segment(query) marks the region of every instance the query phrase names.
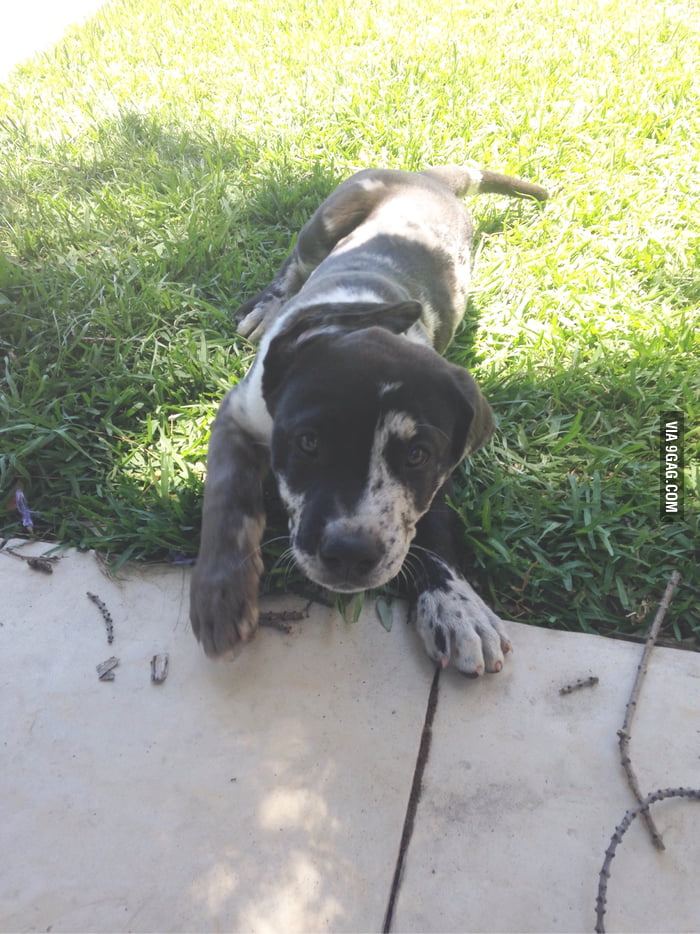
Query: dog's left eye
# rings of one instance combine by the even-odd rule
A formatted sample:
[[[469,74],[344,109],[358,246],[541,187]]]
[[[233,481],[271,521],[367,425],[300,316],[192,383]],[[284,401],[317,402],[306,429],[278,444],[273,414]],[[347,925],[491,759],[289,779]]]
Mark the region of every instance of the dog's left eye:
[[[406,458],[406,467],[415,468],[424,466],[430,458],[430,452],[424,447],[420,445],[414,445],[408,452]]]
[[[296,444],[300,451],[308,456],[315,456],[318,452],[318,437],[315,432],[307,431],[298,435],[296,439]]]

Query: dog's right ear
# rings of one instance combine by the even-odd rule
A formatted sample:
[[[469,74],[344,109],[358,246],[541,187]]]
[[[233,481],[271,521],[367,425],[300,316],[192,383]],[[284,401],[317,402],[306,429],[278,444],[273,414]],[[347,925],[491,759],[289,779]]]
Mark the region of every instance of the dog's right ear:
[[[464,457],[473,453],[486,444],[493,434],[495,426],[493,412],[472,375],[463,367],[441,360],[443,371],[448,377],[448,397],[453,399],[451,407],[456,416],[455,426],[452,435],[454,463],[458,463]]]
[[[392,304],[352,303],[336,303],[310,307],[292,318],[289,325],[273,336],[265,353],[262,388],[264,399],[269,400],[300,351],[321,337],[378,326],[396,334],[405,333],[422,315],[422,305],[415,300]]]

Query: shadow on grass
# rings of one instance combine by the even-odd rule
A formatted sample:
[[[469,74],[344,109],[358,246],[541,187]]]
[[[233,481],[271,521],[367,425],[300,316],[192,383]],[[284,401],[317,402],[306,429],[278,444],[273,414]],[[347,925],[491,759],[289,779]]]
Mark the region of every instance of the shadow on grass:
[[[126,113],[95,130],[90,150],[77,157],[65,141],[52,150],[23,141],[26,174],[4,179],[13,214],[14,252],[0,260],[4,386],[0,401],[0,499],[9,505],[1,534],[16,535],[23,531],[11,501],[16,482],[22,481],[41,537],[104,550],[114,558],[164,558],[171,552],[194,557],[198,548],[202,483],[209,425],[225,389],[245,373],[255,349],[236,334],[235,308],[270,282],[304,222],[340,179],[331,167],[261,159],[257,141],[216,131],[200,134],[161,125],[155,117]],[[645,360],[643,368],[606,356],[603,362],[522,372],[510,359],[507,376],[487,376],[483,386],[497,413],[500,427],[493,444],[461,468],[457,509],[464,523],[469,571],[504,615],[555,627],[639,632],[672,567],[691,577],[695,566],[693,520],[666,526],[659,521],[656,489],[658,413],[669,405],[663,394],[665,360]],[[471,301],[450,358],[470,367],[480,360],[478,304]],[[503,211],[485,202],[484,214],[477,213],[476,239],[506,231],[510,217],[531,206],[512,202]],[[678,597],[674,622],[679,636],[700,633],[700,620],[690,601]],[[628,374],[612,386],[603,365]]]
[[[51,150],[24,140],[26,175],[4,180],[13,207],[14,251],[0,261],[0,300],[3,312],[4,387],[0,402],[0,500],[6,505],[3,535],[23,532],[13,505],[15,483],[21,480],[35,517],[37,535],[133,556],[162,556],[170,548],[194,555],[197,549],[199,500],[208,426],[225,388],[243,375],[254,349],[236,334],[235,310],[242,300],[265,284],[289,248],[293,235],[338,180],[322,169],[288,164],[266,174],[254,141],[221,134],[202,135],[161,125],[155,117],[127,113],[95,130],[90,150],[77,156],[64,141]]]

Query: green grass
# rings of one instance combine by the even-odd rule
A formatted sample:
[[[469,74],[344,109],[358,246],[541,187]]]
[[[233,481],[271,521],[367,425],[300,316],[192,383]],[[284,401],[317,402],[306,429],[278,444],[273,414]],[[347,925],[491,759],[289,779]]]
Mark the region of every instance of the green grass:
[[[5,537],[23,531],[11,499],[19,481],[35,511],[35,535],[103,550],[117,560],[196,554],[208,426],[223,391],[244,373],[255,349],[235,334],[234,308],[269,279],[317,203],[350,171],[372,165],[409,168],[468,159],[538,180],[554,193],[545,208],[486,196],[472,202],[479,237],[473,301],[450,356],[472,368],[498,414],[496,439],[463,467],[455,504],[464,524],[472,577],[502,614],[529,622],[590,632],[642,632],[673,567],[697,587],[700,372],[698,349],[698,191],[700,26],[688,3],[630,4],[615,0],[439,2],[435,0],[307,0],[117,0],[49,52],[16,69],[0,91],[0,490]],[[659,521],[657,432],[662,411],[685,411],[686,517],[670,524]],[[700,643],[698,595],[681,590],[669,618],[677,638]]]

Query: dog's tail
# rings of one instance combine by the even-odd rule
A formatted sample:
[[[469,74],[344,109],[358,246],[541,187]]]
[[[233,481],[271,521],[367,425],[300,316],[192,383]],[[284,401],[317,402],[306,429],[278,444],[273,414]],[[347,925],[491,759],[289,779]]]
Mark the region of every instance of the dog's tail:
[[[540,201],[546,201],[550,195],[543,187],[523,179],[476,167],[445,166],[427,169],[422,173],[438,180],[448,187],[456,196],[472,195],[480,193],[494,193],[515,196],[526,197]]]

